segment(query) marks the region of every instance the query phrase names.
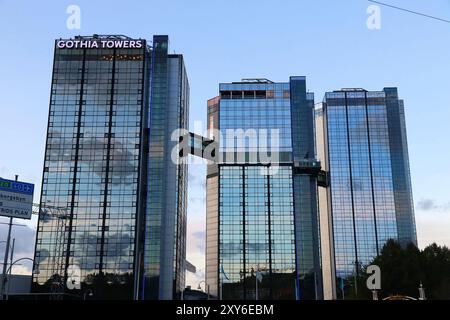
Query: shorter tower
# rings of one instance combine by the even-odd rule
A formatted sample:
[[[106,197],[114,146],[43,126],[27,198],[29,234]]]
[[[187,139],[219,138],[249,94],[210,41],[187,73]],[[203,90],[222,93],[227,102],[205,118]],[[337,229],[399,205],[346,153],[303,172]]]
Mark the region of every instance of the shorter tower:
[[[219,86],[219,96],[208,101],[208,129],[212,130],[210,137],[220,144],[216,161],[208,166],[207,181],[206,281],[213,294],[225,299],[319,299],[322,295],[319,247],[317,200],[317,175],[321,165],[315,158],[314,133],[314,95],[306,91],[306,79],[302,77],[291,77],[289,82],[275,83],[266,79],[245,79],[239,82],[223,83]]]
[[[398,98],[397,88],[384,88],[383,91],[368,91],[361,89],[345,89],[326,93],[323,103],[319,104],[316,109],[316,116],[318,155],[324,169],[329,172],[330,187],[319,191],[322,241],[322,255],[324,278],[329,279],[324,286],[326,299],[336,297],[336,279],[340,288],[342,280],[352,275],[378,255],[387,240],[394,239],[405,245],[409,243],[417,244],[405,122],[403,101]]]

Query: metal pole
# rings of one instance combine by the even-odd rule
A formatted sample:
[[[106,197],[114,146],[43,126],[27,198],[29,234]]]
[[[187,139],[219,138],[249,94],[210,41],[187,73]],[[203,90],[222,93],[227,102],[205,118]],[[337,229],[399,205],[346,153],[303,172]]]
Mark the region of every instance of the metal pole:
[[[259,266],[258,264],[257,270],[255,275],[256,287],[255,285],[256,289],[256,292],[255,297],[257,301],[258,299],[258,278]]]
[[[255,277],[256,281],[256,294],[255,297],[256,295],[256,300],[258,300],[258,282],[257,277]]]
[[[319,300],[318,297],[318,292],[317,279],[316,272],[314,272],[314,282],[315,296],[315,300]]]
[[[8,260],[10,244],[11,236],[11,231],[13,222],[13,218],[11,216],[9,222],[8,234],[6,242],[5,257],[4,255],[3,267],[2,278],[0,290],[0,300],[3,300],[4,289],[6,282],[6,275]]]
[[[5,256],[4,257],[3,268],[1,284],[0,289],[0,300],[3,300],[4,289],[6,281],[6,275],[8,259],[10,245],[11,235],[11,231],[13,223],[13,219],[11,216],[9,222],[8,234],[6,242]],[[18,179],[18,175],[15,175],[15,181],[19,180]]]
[[[356,259],[355,264],[355,272],[354,276],[355,292],[355,297],[358,297],[358,287],[357,283],[358,271],[358,262]]]
[[[419,300],[426,300],[425,291],[425,289],[423,287],[422,282],[420,282],[419,293]]]
[[[9,298],[10,287],[12,272],[13,260],[15,244],[15,238],[13,238],[12,246],[11,250],[10,261],[9,274],[6,293],[6,300],[10,299]]]
[[[220,280],[219,287],[219,300],[222,300],[223,298],[223,286],[222,281],[223,283],[223,277],[221,272],[220,275],[219,282]]]
[[[372,292],[373,301],[374,300],[378,300],[378,293],[376,289],[375,288]]]

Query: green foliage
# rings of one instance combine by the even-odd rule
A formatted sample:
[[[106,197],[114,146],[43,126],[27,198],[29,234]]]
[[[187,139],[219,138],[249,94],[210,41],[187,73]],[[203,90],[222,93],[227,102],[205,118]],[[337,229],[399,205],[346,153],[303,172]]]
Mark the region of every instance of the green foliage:
[[[450,251],[446,246],[441,247],[435,244],[430,245],[422,251],[411,244],[403,248],[397,241],[389,240],[383,248],[379,256],[374,259],[369,265],[378,265],[381,270],[381,290],[378,295],[381,299],[393,295],[402,295],[418,298],[419,294],[419,287],[421,282],[425,290],[427,299],[450,299]],[[364,267],[361,267],[357,276],[353,275],[345,278],[345,299],[372,299],[372,293],[366,288],[366,281],[368,276]],[[338,288],[338,296],[340,299],[342,294]],[[355,288],[355,281],[357,284],[357,295]]]

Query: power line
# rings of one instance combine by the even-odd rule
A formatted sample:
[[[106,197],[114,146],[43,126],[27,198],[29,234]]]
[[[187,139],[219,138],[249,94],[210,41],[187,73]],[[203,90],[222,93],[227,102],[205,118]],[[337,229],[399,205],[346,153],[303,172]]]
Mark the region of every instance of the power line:
[[[367,0],[370,2],[375,3],[381,5],[399,10],[417,15],[429,18],[443,22],[450,23],[450,20],[448,20],[440,18],[426,14],[418,12],[403,8],[388,4],[377,1],[371,0]]]

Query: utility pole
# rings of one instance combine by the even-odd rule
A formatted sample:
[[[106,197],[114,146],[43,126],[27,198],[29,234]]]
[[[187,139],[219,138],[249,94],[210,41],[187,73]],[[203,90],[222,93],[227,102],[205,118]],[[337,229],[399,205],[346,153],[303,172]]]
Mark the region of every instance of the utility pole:
[[[8,229],[8,233],[6,243],[5,254],[3,262],[2,281],[1,280],[0,295],[0,300],[4,300],[4,288],[7,280],[6,277],[6,273],[7,269],[9,252],[11,236],[11,231],[13,223],[13,219],[11,216],[9,219]]]
[[[11,250],[10,261],[9,273],[7,286],[6,291],[6,300],[8,300],[9,299],[10,287],[12,272],[13,260],[15,244],[15,238],[13,238],[12,246]]]
[[[0,290],[0,300],[3,300],[4,290],[6,282],[6,275],[8,259],[10,244],[11,236],[11,232],[13,223],[13,219],[11,216],[9,219],[8,234],[6,242],[5,257],[4,255],[3,267],[2,278]],[[18,175],[15,175],[15,181],[19,180],[18,179]]]

